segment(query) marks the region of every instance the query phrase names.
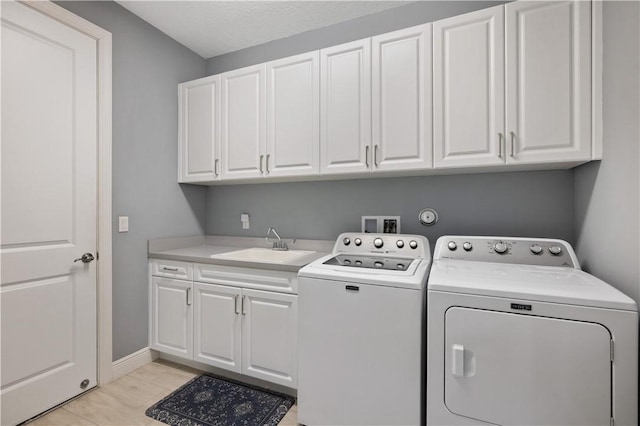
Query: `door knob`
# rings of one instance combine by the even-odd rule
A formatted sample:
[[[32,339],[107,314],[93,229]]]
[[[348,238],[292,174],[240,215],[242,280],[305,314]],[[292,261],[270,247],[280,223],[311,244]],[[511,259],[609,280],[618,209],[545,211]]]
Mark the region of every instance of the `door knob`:
[[[81,257],[74,260],[74,263],[80,261],[81,261],[84,263],[89,263],[93,261],[94,260],[94,256],[90,253],[86,253],[81,256]]]

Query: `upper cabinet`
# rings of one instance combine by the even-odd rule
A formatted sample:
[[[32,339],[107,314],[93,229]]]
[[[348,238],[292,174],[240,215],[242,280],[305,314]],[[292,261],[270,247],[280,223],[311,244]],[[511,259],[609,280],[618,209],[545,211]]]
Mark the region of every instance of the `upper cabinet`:
[[[221,143],[222,179],[254,178],[264,175],[264,164],[266,136],[266,92],[265,88],[266,68],[265,63],[228,72],[221,75],[222,108],[221,117]]]
[[[436,168],[481,166],[505,164],[541,164],[558,163],[577,164],[591,159],[591,3],[582,1],[528,2],[511,3],[444,20],[434,23],[434,164]]]
[[[178,182],[182,183],[208,181],[213,181],[219,179],[220,137],[220,76],[212,76],[181,84],[178,88],[179,96],[179,145]]]
[[[265,158],[265,173],[269,176],[296,176],[317,174],[319,170],[319,93],[320,89],[319,66],[319,52],[316,51],[267,63],[267,132]]]
[[[388,171],[397,170],[425,169],[431,167],[432,161],[431,149],[432,145],[432,84],[431,69],[432,33],[431,24],[425,24],[378,36],[372,38],[372,78],[373,156],[372,163],[374,170]]]

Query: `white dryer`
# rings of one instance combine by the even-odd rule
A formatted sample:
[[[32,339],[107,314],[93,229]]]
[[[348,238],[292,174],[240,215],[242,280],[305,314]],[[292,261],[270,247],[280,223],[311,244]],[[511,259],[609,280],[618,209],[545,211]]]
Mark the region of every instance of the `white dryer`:
[[[636,302],[608,284],[582,271],[571,246],[562,240],[457,236],[443,236],[437,242],[428,284],[427,403],[427,425],[620,425],[638,425],[638,316]]]

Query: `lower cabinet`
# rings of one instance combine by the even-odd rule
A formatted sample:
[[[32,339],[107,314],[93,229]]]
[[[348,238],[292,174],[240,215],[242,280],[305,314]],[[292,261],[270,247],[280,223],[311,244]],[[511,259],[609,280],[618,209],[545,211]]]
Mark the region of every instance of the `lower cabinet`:
[[[155,276],[151,277],[150,347],[155,350],[185,358],[220,368],[293,388],[297,388],[297,295],[242,287],[243,283],[251,287],[251,281],[229,280],[228,270],[226,275],[218,285],[214,279],[208,278],[208,283],[172,279]],[[253,270],[248,277],[260,272]]]

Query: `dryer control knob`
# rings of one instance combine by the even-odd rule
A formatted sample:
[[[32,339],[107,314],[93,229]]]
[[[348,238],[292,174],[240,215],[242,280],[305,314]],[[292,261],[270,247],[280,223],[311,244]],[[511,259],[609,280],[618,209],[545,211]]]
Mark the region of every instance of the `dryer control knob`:
[[[356,238],[355,240],[354,238],[354,243],[356,246],[360,246],[362,244],[362,240],[360,238]]]
[[[507,246],[506,244],[502,242],[499,242],[494,245],[494,251],[499,254],[503,254],[507,252]]]
[[[384,244],[384,242],[382,238],[375,238],[373,243],[376,248],[381,248]]]
[[[417,241],[413,240],[412,239],[409,243],[409,247],[412,249],[416,249],[418,246],[418,245]]]
[[[531,244],[530,250],[533,254],[538,255],[539,255],[543,252],[543,248],[540,246],[536,244],[532,245]]]
[[[469,242],[464,242],[463,245],[463,249],[466,251],[471,251],[472,249],[473,248],[471,243]]]
[[[562,249],[560,246],[556,245],[549,247],[549,252],[553,255],[557,256],[561,254],[562,253]]]
[[[449,250],[454,251],[457,249],[457,244],[453,241],[449,241],[447,245],[449,249]]]
[[[397,240],[396,244],[398,248],[403,248],[404,246],[404,241],[402,240]]]
[[[346,236],[343,240],[343,244],[346,246],[348,246],[350,243],[351,242],[349,238],[347,237]]]

